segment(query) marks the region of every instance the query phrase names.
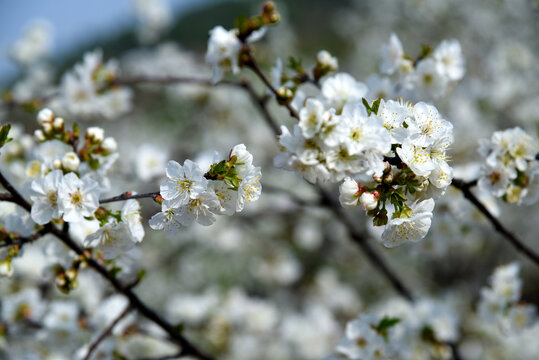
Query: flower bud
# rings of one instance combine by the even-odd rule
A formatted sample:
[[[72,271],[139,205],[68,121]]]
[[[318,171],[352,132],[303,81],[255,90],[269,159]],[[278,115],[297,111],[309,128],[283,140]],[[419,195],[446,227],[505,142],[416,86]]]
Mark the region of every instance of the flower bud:
[[[42,130],[43,128],[44,133],[50,133],[52,129],[52,124],[49,122],[45,122],[41,124]]]
[[[57,118],[54,118],[52,125],[55,130],[62,130],[64,125],[64,119],[60,117],[55,117]]]
[[[67,152],[62,159],[62,166],[65,170],[72,171],[76,171],[78,168],[80,164],[80,160],[76,153],[72,152]]]
[[[117,143],[114,138],[110,137],[108,137],[104,139],[101,145],[104,150],[108,153],[112,153],[116,151],[117,149]]]
[[[332,56],[329,52],[325,50],[322,50],[318,52],[317,57],[317,66],[325,68],[327,72],[335,71],[338,70],[338,62],[337,58]]]
[[[45,123],[49,123],[53,121],[54,117],[54,113],[49,108],[45,108],[40,111],[39,112],[37,116],[37,120],[40,125],[42,125]]]
[[[281,104],[287,104],[291,102],[294,96],[294,92],[289,88],[285,86],[281,86],[277,91],[277,101]]]
[[[86,137],[94,143],[101,143],[104,139],[104,131],[102,128],[98,127],[89,127],[86,132]]]
[[[62,167],[62,161],[58,159],[55,159],[52,164],[53,169],[61,169]]]
[[[11,264],[11,258],[7,258],[1,261],[0,262],[0,278],[3,277],[11,277],[13,274],[13,268]]]
[[[360,203],[365,211],[371,210],[375,209],[378,205],[378,199],[374,193],[375,192],[364,192],[360,197]]]

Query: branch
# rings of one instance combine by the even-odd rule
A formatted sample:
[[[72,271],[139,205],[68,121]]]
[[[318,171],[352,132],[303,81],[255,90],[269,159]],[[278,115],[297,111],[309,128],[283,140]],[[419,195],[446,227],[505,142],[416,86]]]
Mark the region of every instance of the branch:
[[[83,360],[88,360],[90,359],[92,354],[97,348],[102,341],[107,337],[108,337],[116,325],[126,316],[131,312],[132,308],[128,305],[122,313],[120,313],[118,317],[110,324],[90,346],[86,355]]]
[[[455,187],[461,190],[466,199],[468,199],[489,221],[493,225],[497,232],[501,234],[520,252],[531,260],[537,265],[539,265],[539,256],[523,242],[503,226],[499,220],[491,214],[488,210],[471,191],[471,187],[475,186],[476,182],[477,181],[467,182],[457,179],[453,179],[452,184]]]
[[[4,243],[0,243],[0,248],[11,246],[15,246],[17,245],[22,247],[25,244],[33,242],[45,235],[51,232],[51,228],[50,224],[47,224],[44,228],[39,231],[28,237],[18,237],[13,239],[7,238]]]
[[[58,229],[50,223],[44,227],[47,229],[68,247],[78,255],[84,258],[88,266],[92,268],[108,281],[117,291],[127,297],[132,307],[136,309],[139,313],[159,326],[166,332],[172,341],[181,347],[183,354],[188,355],[204,360],[213,360],[213,358],[205,354],[186,338],[173,326],[150,308],[134,293],[130,287],[123,286],[115,277],[110,274],[108,270],[94,259],[88,256],[70,236],[68,232]],[[15,199],[17,204],[24,208],[29,212],[31,211],[31,206],[19,193],[0,172],[0,182],[11,194]]]
[[[29,212],[31,211],[31,206],[20,194],[3,175],[0,171],[0,183],[11,195],[12,197],[13,198],[5,201],[10,201],[15,203],[22,207]]]
[[[245,62],[245,66],[249,68],[261,79],[269,90],[274,94],[277,99],[281,98],[280,97],[277,91],[262,71],[256,62],[249,49],[247,47],[246,54],[250,58]],[[299,120],[299,116],[295,109],[288,103],[285,103],[286,108],[288,109],[291,116]]]
[[[139,194],[129,194],[129,192],[128,192],[109,198],[101,199],[99,202],[100,204],[114,202],[119,201],[123,201],[131,199],[150,198],[154,198],[160,194],[159,192],[155,192]]]
[[[393,287],[398,293],[409,301],[413,303],[413,297],[411,291],[406,287],[402,281],[387,265],[382,258],[378,255],[367,241],[362,232],[358,231],[355,225],[337,201],[327,191],[317,185],[316,188],[321,196],[324,204],[329,208],[346,227],[353,242],[359,246],[373,266],[379,270],[389,281]]]

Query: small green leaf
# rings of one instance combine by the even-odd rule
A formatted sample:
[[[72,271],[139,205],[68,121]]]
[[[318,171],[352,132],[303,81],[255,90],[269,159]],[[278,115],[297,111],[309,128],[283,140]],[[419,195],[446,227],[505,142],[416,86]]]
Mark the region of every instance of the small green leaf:
[[[376,331],[382,336],[383,336],[386,341],[388,340],[388,330],[400,322],[400,319],[398,318],[384,317],[379,323],[376,327]]]

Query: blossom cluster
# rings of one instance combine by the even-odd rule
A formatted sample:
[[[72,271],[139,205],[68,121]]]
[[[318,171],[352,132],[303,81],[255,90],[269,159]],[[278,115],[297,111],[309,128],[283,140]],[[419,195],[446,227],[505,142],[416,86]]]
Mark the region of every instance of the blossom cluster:
[[[262,38],[267,30],[264,26],[276,23],[279,19],[279,15],[275,10],[275,5],[269,2],[264,5],[262,14],[258,16],[254,16],[250,19],[242,19],[237,22],[240,28],[236,28],[227,30],[221,26],[216,26],[210,30],[205,57],[206,63],[213,65],[213,71],[212,82],[216,83],[221,80],[227,70],[237,74],[242,64],[241,53],[243,43],[252,43]]]
[[[299,123],[295,126],[292,134],[284,125],[279,140],[282,152],[275,157],[274,166],[297,172],[311,182],[338,182],[344,180],[340,188],[340,202],[346,209],[360,205],[372,216],[374,225],[379,226],[387,225],[383,238],[384,244],[390,248],[406,241],[418,241],[425,236],[430,225],[434,204],[433,198],[443,192],[452,181],[452,170],[447,161],[446,149],[453,143],[452,124],[443,118],[434,106],[421,102],[414,105],[400,101],[379,100],[370,105],[363,98],[367,91],[366,86],[347,74],[340,73],[326,79],[321,86],[321,98],[308,98],[299,112]],[[386,209],[386,201],[393,205],[395,209]]]
[[[519,127],[495,132],[490,139],[481,139],[480,143],[479,152],[484,159],[478,183],[480,188],[509,203],[526,204],[534,204],[539,198],[539,161],[536,156],[539,152],[539,147],[535,139]]]
[[[213,224],[216,220],[215,215],[230,215],[242,211],[245,205],[259,198],[261,191],[261,169],[253,165],[253,157],[242,143],[231,149],[228,158],[224,159],[217,153],[214,158],[213,163],[208,169],[203,169],[196,163],[188,159],[181,165],[173,160],[169,161],[166,168],[167,180],[161,184],[160,189],[162,199],[162,210],[151,218],[149,224],[154,229],[164,230],[166,236],[174,236],[182,226],[187,226],[195,222],[205,226]]]
[[[347,323],[345,333],[335,351],[335,355],[326,358],[326,360],[342,360],[346,359],[357,360],[390,359],[394,358],[405,359],[417,359],[429,353],[435,358],[445,358],[452,352],[447,343],[458,341],[459,333],[459,319],[453,310],[441,302],[425,298],[412,305],[402,301],[394,299],[385,304],[375,313],[361,314],[355,319]]]
[[[59,95],[52,99],[49,106],[58,112],[65,112],[85,118],[100,116],[109,119],[114,119],[130,110],[132,106],[132,91],[129,87],[115,85],[114,82],[119,72],[118,61],[110,60],[104,63],[102,51],[98,49],[85,54],[81,63],[77,63],[73,70],[64,74],[58,90]]]
[[[105,259],[111,259],[132,248],[135,243],[142,241],[144,234],[141,221],[139,202],[135,200],[128,200],[118,214],[100,207],[99,200],[102,190],[107,188],[108,180],[105,174],[118,157],[116,141],[111,137],[105,137],[103,128],[89,127],[85,133],[82,143],[79,138],[80,130],[76,125],[71,132],[66,130],[64,120],[56,115],[46,107],[38,113],[37,118],[40,128],[35,133],[35,137],[40,143],[36,148],[37,159],[30,162],[27,172],[34,177],[30,184],[30,197],[32,201],[31,218],[37,225],[44,225],[52,221],[64,220],[75,228],[80,227],[94,229],[82,240],[85,247],[99,248]]]
[[[465,61],[459,41],[455,39],[443,40],[434,50],[429,47],[423,47],[422,52],[419,57],[415,59],[404,52],[402,44],[396,34],[392,33],[389,42],[383,45],[381,51],[382,59],[380,70],[382,74],[392,76],[397,76],[401,91],[413,91],[421,98],[431,98],[438,99],[446,93],[451,84],[456,82],[462,79],[465,73]]]
[[[536,319],[536,309],[534,305],[528,304],[521,301],[522,285],[522,281],[519,277],[520,266],[517,262],[513,262],[496,268],[489,281],[489,287],[484,287],[481,291],[481,296],[478,307],[478,312],[481,319],[484,323],[491,324],[496,324],[503,331],[518,331],[532,326]]]

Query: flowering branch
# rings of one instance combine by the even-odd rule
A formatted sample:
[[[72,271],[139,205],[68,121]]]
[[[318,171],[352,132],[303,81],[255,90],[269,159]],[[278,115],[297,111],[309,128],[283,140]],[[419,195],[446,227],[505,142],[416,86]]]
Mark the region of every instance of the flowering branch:
[[[473,193],[470,189],[478,182],[474,181],[468,183],[458,179],[453,179],[452,185],[461,190],[466,199],[468,199],[489,221],[499,233],[503,235],[516,249],[531,260],[537,265],[539,265],[539,255],[535,253],[526,245],[513,234],[503,226],[499,220],[495,218]]]
[[[213,358],[205,354],[179,332],[174,326],[169,323],[153,310],[146,305],[130,288],[125,286],[117,279],[103,266],[93,258],[88,256],[86,252],[72,239],[68,233],[55,227],[49,223],[45,227],[62,242],[77,254],[83,258],[88,266],[92,268],[108,281],[114,287],[116,291],[124,295],[129,301],[132,307],[138,310],[139,313],[159,326],[165,331],[173,342],[181,346],[183,354],[188,355],[204,360],[211,360]],[[9,182],[0,171],[0,182],[11,194],[18,205],[30,212],[31,206]]]
[[[90,359],[92,354],[97,348],[102,341],[108,337],[116,325],[125,317],[129,314],[132,310],[131,306],[128,305],[123,312],[119,314],[115,320],[110,324],[90,346],[86,355],[83,360],[88,360]]]
[[[256,62],[251,52],[247,45],[245,45],[245,49],[244,54],[245,59],[243,59],[243,64],[249,68],[263,81],[266,86],[275,96],[278,100],[282,98],[262,71]],[[284,106],[288,109],[291,116],[299,120],[299,115],[296,110],[292,107],[288,101],[284,101]]]
[[[51,230],[50,226],[45,226],[44,228],[39,231],[28,237],[19,237],[12,239],[8,237],[4,240],[4,242],[0,244],[0,248],[4,247],[13,246],[22,246],[25,244],[33,242],[37,240],[43,236],[51,232]]]

